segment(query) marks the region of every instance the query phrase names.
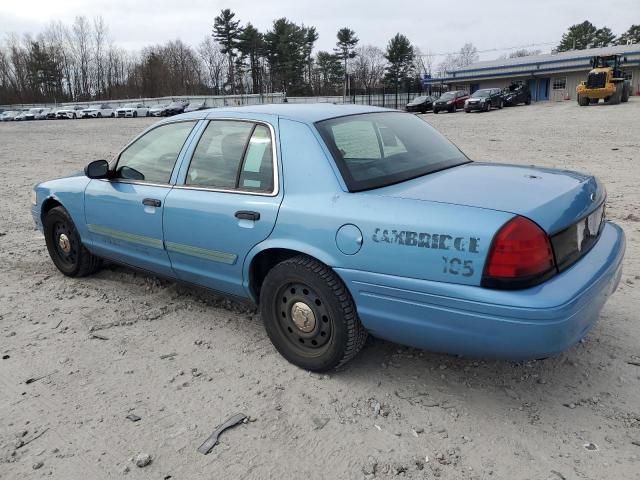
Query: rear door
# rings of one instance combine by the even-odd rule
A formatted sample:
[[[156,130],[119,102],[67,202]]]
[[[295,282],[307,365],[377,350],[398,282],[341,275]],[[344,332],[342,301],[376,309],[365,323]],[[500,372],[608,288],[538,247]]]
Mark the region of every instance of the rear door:
[[[165,244],[174,270],[181,279],[223,292],[244,297],[246,293],[242,285],[243,262],[251,248],[269,236],[274,227],[282,196],[278,180],[276,131],[267,123],[239,120],[210,120],[197,143],[193,142],[183,163],[177,185],[166,197],[164,215],[164,234]]]
[[[108,180],[91,180],[85,191],[85,217],[90,236],[91,247],[97,254],[117,261],[164,275],[174,276],[163,242],[162,218],[165,198],[170,190],[172,173],[177,160],[195,125],[196,121],[183,121],[161,125],[149,131],[130,144],[119,156],[116,167],[116,178]]]

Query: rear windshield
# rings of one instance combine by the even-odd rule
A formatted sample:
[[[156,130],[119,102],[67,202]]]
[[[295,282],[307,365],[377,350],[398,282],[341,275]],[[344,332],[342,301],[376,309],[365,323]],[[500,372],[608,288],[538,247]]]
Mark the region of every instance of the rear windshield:
[[[340,117],[319,122],[316,125],[323,139],[331,153],[350,191],[358,191],[381,187],[397,183],[460,164],[469,162],[468,158],[456,147],[427,123],[413,115],[397,112],[381,112]]]

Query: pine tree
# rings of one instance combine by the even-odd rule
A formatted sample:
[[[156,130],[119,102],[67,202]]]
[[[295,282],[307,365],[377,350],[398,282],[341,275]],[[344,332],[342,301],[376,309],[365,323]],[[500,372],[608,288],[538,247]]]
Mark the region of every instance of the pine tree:
[[[235,14],[229,9],[223,9],[219,16],[215,17],[212,36],[221,46],[221,52],[227,56],[228,60],[228,81],[231,87],[232,93],[235,93],[236,89],[234,72],[235,68],[234,59],[237,55],[236,51],[238,44],[239,37],[242,31],[239,25],[241,21],[234,20]]]

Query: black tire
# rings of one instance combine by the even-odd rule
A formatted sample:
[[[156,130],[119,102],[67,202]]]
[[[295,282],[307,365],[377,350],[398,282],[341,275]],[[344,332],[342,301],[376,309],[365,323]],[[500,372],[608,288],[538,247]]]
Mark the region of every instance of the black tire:
[[[138,116],[137,111],[134,111],[133,113],[133,117],[136,118]]]
[[[98,118],[102,118],[102,116],[101,112],[98,112],[97,116]]]
[[[83,244],[72,220],[67,211],[62,207],[55,207],[48,211],[44,220],[44,235],[49,254],[54,264],[64,275],[72,277],[82,277],[91,274],[101,267],[101,259],[88,251]]]
[[[585,96],[579,95],[577,97],[577,102],[579,106],[588,106],[590,102],[589,98]]]
[[[621,99],[621,102],[625,103],[628,102],[630,95],[631,86],[625,82],[623,85],[623,91]]]
[[[489,101],[485,103],[485,109],[484,107],[485,112],[489,112],[491,109],[491,105],[490,101]]]
[[[621,102],[624,88],[624,86],[622,82],[616,84],[616,90],[614,94],[609,97],[609,101],[607,103],[611,105],[616,105],[620,103]]]
[[[530,105],[531,103],[531,97],[528,97],[525,102],[526,105]]]
[[[300,255],[281,262],[270,270],[263,283],[260,294],[260,307],[261,315],[267,334],[275,347],[283,357],[293,364],[307,370],[321,372],[337,368],[349,361],[356,355],[365,343],[367,333],[358,318],[354,302],[344,283],[329,267],[314,259],[304,255]],[[304,316],[304,325],[309,331],[297,326],[294,320],[294,308],[308,312]],[[309,311],[311,312],[312,324],[307,325]]]
[[[498,109],[503,109],[504,105],[504,101],[501,98],[500,102],[499,100]]]
[[[450,108],[449,112],[452,113],[456,113],[457,109],[457,107],[455,103],[454,102]]]
[[[465,109],[467,108],[464,109],[465,113],[469,113],[472,111],[469,109]]]

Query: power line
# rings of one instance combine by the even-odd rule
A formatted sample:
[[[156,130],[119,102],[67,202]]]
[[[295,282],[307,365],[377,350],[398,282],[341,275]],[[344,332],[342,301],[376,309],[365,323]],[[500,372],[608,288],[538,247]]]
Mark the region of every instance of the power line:
[[[552,45],[556,45],[558,42],[547,42],[543,43],[535,43],[524,45],[514,46],[508,47],[496,48],[481,50],[477,50],[476,53],[483,53],[498,52],[506,50],[511,50],[527,48],[535,47]],[[460,53],[459,49],[458,51],[453,52],[439,53],[428,53],[417,55],[423,57],[434,57],[452,55],[456,55]]]

